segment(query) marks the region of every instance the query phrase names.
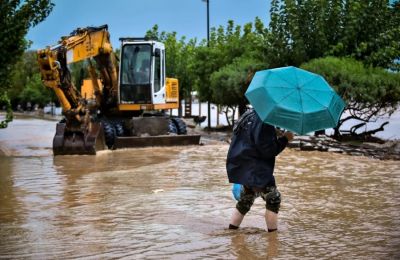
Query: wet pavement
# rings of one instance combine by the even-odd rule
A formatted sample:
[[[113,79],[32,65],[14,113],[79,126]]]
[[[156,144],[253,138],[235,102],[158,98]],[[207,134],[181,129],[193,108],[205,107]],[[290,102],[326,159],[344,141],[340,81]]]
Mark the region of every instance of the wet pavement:
[[[235,202],[232,198],[225,170],[225,159],[228,147],[227,143],[216,143],[199,146],[130,149],[100,152],[97,156],[52,156],[51,144],[56,122],[18,117],[7,129],[0,130],[0,227],[0,259],[107,259],[111,258],[136,259],[295,259],[299,258],[358,259],[400,259],[400,162],[375,160],[371,158],[319,152],[304,152],[287,149],[278,157],[275,176],[283,197],[278,233],[265,233],[264,208],[261,198],[257,200],[238,231],[226,230]]]

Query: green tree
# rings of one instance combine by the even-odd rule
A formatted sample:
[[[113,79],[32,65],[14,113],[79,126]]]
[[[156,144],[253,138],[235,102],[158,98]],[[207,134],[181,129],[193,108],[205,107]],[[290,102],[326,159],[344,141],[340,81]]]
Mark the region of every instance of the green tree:
[[[0,95],[6,100],[8,99],[6,91],[10,86],[11,77],[14,66],[22,55],[24,51],[27,47],[29,43],[25,40],[25,36],[30,28],[36,25],[42,21],[48,16],[52,9],[53,5],[50,0],[28,0],[24,1],[16,0],[2,0],[0,3]],[[7,124],[1,124],[1,126],[5,126]]]
[[[49,103],[52,99],[52,94],[51,90],[43,86],[41,79],[41,75],[39,73],[35,73],[32,77],[28,79],[28,83],[27,84],[22,91],[18,96],[19,99],[21,103],[25,104],[27,103],[36,104],[42,107]]]
[[[166,48],[167,60],[166,58],[167,76],[179,78],[180,88],[180,96],[184,98],[190,96],[191,90],[197,90],[200,101],[210,101],[218,105],[228,106],[226,104],[231,104],[235,106],[240,105],[239,111],[243,112],[245,107],[246,101],[243,95],[243,91],[237,91],[236,104],[232,104],[232,99],[227,97],[233,93],[225,93],[228,88],[227,82],[222,80],[224,74],[228,74],[236,79],[241,80],[230,87],[243,88],[243,75],[245,74],[247,85],[249,84],[248,75],[254,75],[254,68],[261,64],[265,63],[266,54],[263,45],[267,43],[267,37],[268,31],[264,26],[260,19],[256,17],[254,24],[250,23],[243,26],[235,25],[233,21],[229,21],[226,27],[220,26],[217,28],[212,28],[209,43],[204,40],[197,45],[197,39],[191,39],[188,41],[183,37],[178,41],[175,33],[159,32],[157,24],[146,33],[146,37],[152,39],[164,42]],[[215,73],[227,67],[224,71],[213,77],[213,73]],[[226,85],[222,87],[217,86],[221,83]],[[228,82],[233,83],[233,79]]]
[[[356,119],[363,122],[352,127],[354,133],[363,124],[374,120],[383,114],[392,113],[400,100],[398,93],[399,83],[394,80],[395,75],[391,74],[383,69],[399,70],[400,46],[400,5],[398,1],[390,5],[388,0],[356,0],[352,1],[330,0],[315,1],[311,0],[272,0],[270,13],[271,13],[270,33],[266,47],[267,59],[272,67],[291,65],[309,68],[316,72],[320,72],[330,78],[348,103],[347,112],[351,113],[351,118],[345,120]],[[351,59],[336,60],[332,58],[318,59],[329,56],[346,57]],[[310,60],[311,64],[304,64]],[[357,64],[355,60],[362,62]],[[328,67],[333,71],[327,71]],[[364,72],[371,75],[363,75]]]
[[[0,93],[0,107],[3,108],[3,106],[6,110],[6,118],[0,122],[0,128],[5,128],[9,125],[7,124],[13,120],[12,107],[9,99],[6,92],[2,92],[4,93]]]
[[[343,97],[347,104],[346,111],[346,117],[341,119],[335,132],[336,137],[340,135],[339,130],[343,123],[349,120],[356,120],[357,122],[350,130],[350,134],[356,136],[359,129],[369,122],[374,121],[381,116],[388,114],[392,114],[397,109],[400,102],[400,74],[387,71],[381,68],[366,66],[361,62],[351,58],[326,57],[326,58],[315,59],[302,65],[302,68],[322,75],[335,89],[339,95]],[[360,136],[367,136],[382,130],[386,122],[376,129],[361,133]]]
[[[228,111],[231,110],[235,114],[237,106],[241,112],[245,110],[248,102],[244,95],[244,94],[248,87],[255,72],[263,68],[264,64],[254,59],[243,56],[236,59],[231,63],[225,66],[216,72],[212,73],[211,78],[211,90],[214,101],[225,108],[225,113],[228,124],[233,126],[234,122],[234,117],[228,119]]]
[[[225,28],[221,26],[218,29],[212,28],[209,45],[206,46],[204,40],[196,50],[194,62],[195,72],[198,79],[198,91],[201,100],[208,100],[218,105],[226,105],[233,106],[232,100],[238,101],[235,105],[239,105],[239,114],[244,112],[246,101],[243,95],[243,76],[249,84],[248,75],[254,74],[254,69],[267,67],[265,59],[266,55],[263,46],[266,42],[268,32],[259,18],[256,18],[254,24],[248,23],[243,26],[235,25],[233,21],[229,21]],[[230,87],[232,89],[237,88],[237,92],[227,93]],[[232,97],[233,93],[240,95],[235,98]],[[236,83],[233,79],[239,80]]]
[[[19,94],[22,92],[29,82],[29,81],[35,74],[39,73],[39,67],[37,62],[36,53],[35,51],[26,51],[19,59],[15,65],[11,75],[10,86],[8,90],[8,97],[10,98],[11,104],[15,107],[20,103],[20,99]]]
[[[271,5],[271,21],[270,25],[271,35],[267,47],[269,55],[268,59],[272,66],[278,66],[291,65],[300,66],[303,62],[328,55],[350,57],[363,61],[365,64],[387,68],[395,68],[399,67],[394,61],[400,57],[400,11],[398,1],[392,7],[387,0],[356,0],[352,1],[330,0],[323,0],[319,1],[309,0],[298,1],[294,0],[272,0]]]
[[[20,60],[16,63],[11,79],[10,83],[10,87],[8,91],[8,96],[10,99],[11,103],[14,108],[19,104],[25,106],[28,101],[32,104],[38,104],[39,106],[43,106],[47,103],[52,100],[56,100],[54,93],[45,87],[41,82],[38,62],[36,52],[31,50],[25,52],[22,56]]]

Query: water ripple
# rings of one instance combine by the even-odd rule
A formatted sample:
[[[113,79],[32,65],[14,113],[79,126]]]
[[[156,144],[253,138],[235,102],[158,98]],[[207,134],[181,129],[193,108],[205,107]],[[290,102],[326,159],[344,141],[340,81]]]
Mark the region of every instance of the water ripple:
[[[400,164],[395,161],[381,161],[369,158],[327,153],[286,150],[277,158],[276,179],[283,198],[278,233],[266,233],[263,217],[265,205],[259,198],[244,220],[240,230],[232,232],[226,228],[235,204],[226,175],[225,162],[228,145],[224,145],[131,149],[103,152],[96,156],[69,156],[55,157],[44,155],[0,157],[0,258],[13,259],[29,258],[34,259],[106,259],[111,258],[134,259],[142,258],[155,259],[163,258],[182,259],[278,259],[321,258],[394,259],[399,257],[400,235]]]

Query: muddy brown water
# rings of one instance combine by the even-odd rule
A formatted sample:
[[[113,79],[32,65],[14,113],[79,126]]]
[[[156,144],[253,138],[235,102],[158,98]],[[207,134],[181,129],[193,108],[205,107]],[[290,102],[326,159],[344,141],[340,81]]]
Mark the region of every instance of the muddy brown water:
[[[400,163],[396,161],[381,161],[369,158],[317,152],[303,152],[287,149],[277,158],[276,177],[283,198],[278,233],[266,233],[263,217],[264,207],[261,198],[257,200],[238,231],[230,231],[226,229],[234,205],[225,171],[225,160],[228,144],[216,143],[199,146],[133,149],[100,152],[97,156],[52,156],[51,141],[54,132],[55,122],[23,118],[17,118],[8,128],[0,131],[0,259],[107,259],[111,258],[136,259],[300,259],[306,258],[331,259],[400,259]]]

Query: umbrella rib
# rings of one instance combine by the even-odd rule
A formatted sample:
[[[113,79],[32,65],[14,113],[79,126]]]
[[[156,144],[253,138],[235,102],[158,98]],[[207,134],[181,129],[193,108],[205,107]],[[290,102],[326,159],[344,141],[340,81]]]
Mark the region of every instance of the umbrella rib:
[[[292,87],[288,87],[282,86],[276,85],[278,86],[268,86],[268,88],[280,88],[293,89]]]
[[[300,97],[301,111],[302,112],[301,117],[301,123],[302,121],[301,129],[302,134],[304,130],[304,122],[303,118],[304,114],[304,110],[302,97],[299,90],[298,89],[298,93]]]
[[[304,109],[302,97],[299,90],[297,90],[297,92],[300,98],[301,112],[301,117],[303,118],[304,113]],[[279,102],[281,102],[289,96],[293,94],[296,90],[294,90],[288,94],[278,101]],[[304,122],[305,121],[301,120],[301,133],[303,133],[304,127]]]
[[[303,83],[301,86],[302,87],[308,84],[309,84],[315,80],[318,79],[318,76],[316,76],[312,77],[309,81]]]
[[[321,78],[317,76],[308,81],[302,84],[301,87],[305,86],[305,85],[309,84],[314,81],[318,79],[319,79]],[[309,90],[313,90],[325,92],[332,91],[332,90],[328,88],[329,89],[324,89],[310,88],[306,88]],[[329,84],[328,85],[329,87]]]
[[[276,103],[281,102],[288,97],[293,94],[296,90],[293,89],[292,91],[285,96],[284,96],[279,100],[275,102],[278,102]],[[289,89],[291,89],[290,87]]]
[[[282,79],[282,80],[286,82],[290,85],[293,85],[293,83],[288,81],[289,80],[285,80],[287,79],[283,77],[278,73],[275,75],[277,76]],[[296,77],[297,79],[297,76]]]
[[[303,103],[302,96],[300,92],[300,90],[298,90],[298,93],[300,97],[301,111],[302,109],[301,120],[302,124],[301,127],[301,131],[303,134],[304,130],[304,119],[303,121],[304,113],[304,108]],[[295,73],[296,79],[298,83],[299,81],[299,79],[297,73]],[[305,84],[301,85],[303,86],[299,86],[301,89]],[[313,79],[308,82],[311,82],[315,79]]]
[[[303,93],[307,95],[310,97],[318,103],[324,107],[326,108],[324,109],[328,109],[328,107],[322,104],[316,99],[312,96],[305,92]],[[333,121],[335,121],[331,113],[330,112],[328,113],[332,120]]]
[[[303,92],[304,94],[308,96],[312,99],[316,101],[317,103],[326,108],[329,108],[326,106],[320,102],[318,101],[320,100],[318,100],[311,95],[306,92]]]

